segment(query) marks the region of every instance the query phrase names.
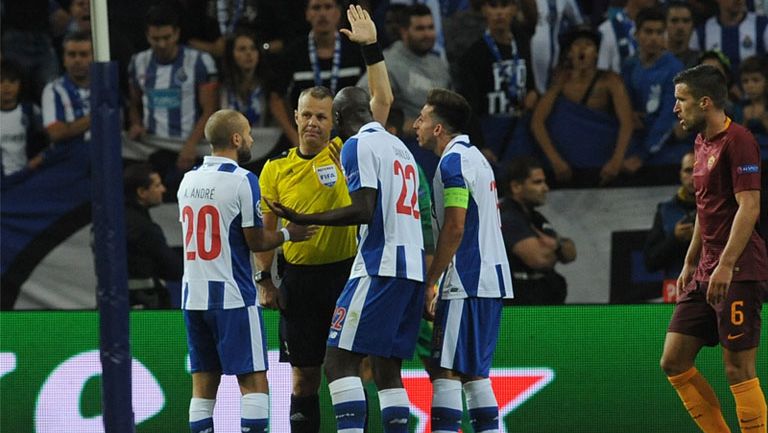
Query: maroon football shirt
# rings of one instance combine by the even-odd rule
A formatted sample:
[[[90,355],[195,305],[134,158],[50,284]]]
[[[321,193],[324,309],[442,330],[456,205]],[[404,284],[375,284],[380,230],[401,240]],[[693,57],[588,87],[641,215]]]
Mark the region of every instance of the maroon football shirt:
[[[742,126],[731,122],[726,130],[716,135],[710,140],[705,139],[701,133],[697,135],[695,142],[694,183],[696,190],[697,216],[702,242],[701,256],[694,278],[699,281],[707,281],[719,262],[719,258],[727,242],[738,206],[735,197],[737,192],[761,189],[760,154],[758,144],[750,132]],[[741,256],[734,267],[733,281],[745,281],[768,280],[768,259],[765,242],[754,228],[751,236]]]

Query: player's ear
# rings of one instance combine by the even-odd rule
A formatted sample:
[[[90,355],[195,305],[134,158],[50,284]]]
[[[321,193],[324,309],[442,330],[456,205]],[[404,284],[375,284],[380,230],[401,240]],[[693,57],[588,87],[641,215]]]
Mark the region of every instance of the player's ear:
[[[437,136],[443,133],[444,132],[444,128],[442,124],[443,123],[436,123],[433,129],[433,135],[436,136]]]

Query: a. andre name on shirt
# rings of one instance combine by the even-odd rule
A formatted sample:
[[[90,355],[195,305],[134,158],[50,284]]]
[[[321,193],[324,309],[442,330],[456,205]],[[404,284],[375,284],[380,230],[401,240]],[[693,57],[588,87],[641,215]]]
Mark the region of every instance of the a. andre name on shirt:
[[[215,187],[211,188],[207,187],[196,187],[192,188],[186,188],[184,191],[184,198],[193,198],[213,200],[216,188]]]

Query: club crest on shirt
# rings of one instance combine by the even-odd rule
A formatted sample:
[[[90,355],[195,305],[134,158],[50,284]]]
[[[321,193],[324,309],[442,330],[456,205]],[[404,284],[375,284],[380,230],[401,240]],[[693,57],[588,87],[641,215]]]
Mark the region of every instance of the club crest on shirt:
[[[707,161],[707,169],[711,169],[714,164],[715,164],[716,160],[716,156],[714,155],[710,155]]]
[[[746,49],[748,49],[752,48],[754,44],[753,40],[748,36],[750,35],[745,35],[742,41],[742,47]]]
[[[334,186],[338,179],[338,176],[334,165],[327,165],[323,166],[320,166],[315,169],[318,178],[322,184],[328,187]]]
[[[188,77],[184,69],[178,69],[174,75],[174,80],[175,84],[180,85],[185,82],[187,81]]]

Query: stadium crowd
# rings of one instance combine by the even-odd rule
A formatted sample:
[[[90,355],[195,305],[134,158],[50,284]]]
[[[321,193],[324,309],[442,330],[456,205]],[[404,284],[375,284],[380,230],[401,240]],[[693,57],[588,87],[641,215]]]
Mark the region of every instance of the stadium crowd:
[[[387,431],[399,432],[408,421],[408,399],[399,376],[401,360],[414,354],[421,302],[434,325],[430,374],[435,387],[432,418],[440,431],[457,431],[462,412],[462,388],[469,414],[478,431],[493,431],[499,415],[488,376],[502,305],[564,303],[568,286],[554,265],[576,260],[576,244],[556,231],[536,207],[543,205],[550,187],[590,187],[681,184],[677,196],[659,206],[646,250],[647,267],[692,277],[691,260],[700,245],[691,213],[695,108],[678,89],[699,86],[698,72],[715,77],[728,100],[709,108],[708,126],[743,124],[757,140],[764,160],[768,154],[768,2],[628,0],[621,2],[523,0],[361,1],[375,21],[338,0],[283,2],[252,0],[146,0],[110,9],[111,49],[120,68],[131,303],[137,308],[166,308],[173,305],[165,280],[179,280],[182,264],[147,211],[162,202],[178,202],[186,235],[184,261],[211,255],[203,265],[184,263],[181,296],[189,338],[194,389],[189,418],[192,431],[210,431],[219,373],[237,374],[243,397],[243,429],[267,431],[266,358],[257,340],[258,304],[281,310],[281,359],[292,364],[291,430],[316,431],[320,421],[318,389],[324,367],[340,429],[363,431],[367,401],[359,375],[364,356],[369,354]],[[23,193],[31,190],[57,207],[34,223],[40,230],[74,208],[57,193],[64,184],[83,202],[89,173],[91,137],[90,66],[93,60],[88,0],[2,2],[1,161],[5,214],[25,218]],[[672,334],[661,363],[687,407],[702,399],[686,387],[696,374],[687,340]],[[753,373],[729,372],[741,416],[761,403],[758,422],[765,422],[765,404]],[[738,172],[746,175],[738,193],[759,209],[759,167],[750,159]],[[206,215],[216,222],[221,208],[231,230],[222,255],[220,232],[206,251]],[[434,237],[425,245],[420,237],[430,193],[406,185],[432,186]],[[5,239],[3,269],[29,251],[19,238]],[[764,243],[750,224],[743,231],[754,238],[754,254],[764,259]],[[227,284],[214,276],[225,267],[243,281]],[[316,177],[330,191],[296,187]],[[254,347],[242,357],[222,347],[241,347],[244,340]],[[382,210],[381,195],[397,196],[397,207]],[[677,317],[669,333],[687,335],[688,328]],[[414,296],[368,297],[367,293],[397,293],[395,287]],[[713,420],[696,422],[718,424],[719,406],[707,401]],[[473,342],[487,350],[463,359]],[[306,303],[306,288],[320,292],[317,299]],[[279,289],[271,275],[273,268],[284,279]],[[234,339],[241,322],[253,328]],[[734,350],[752,349],[746,338]],[[268,252],[286,242],[281,256]],[[252,270],[250,252],[260,252]],[[208,142],[214,153],[201,159]],[[198,208],[202,198],[217,204]],[[765,280],[762,261],[756,278]],[[684,301],[698,294],[681,291]],[[374,150],[372,142],[392,144]],[[198,249],[189,247],[194,232]],[[308,328],[323,331],[307,337]],[[253,158],[251,148],[264,148]]]

